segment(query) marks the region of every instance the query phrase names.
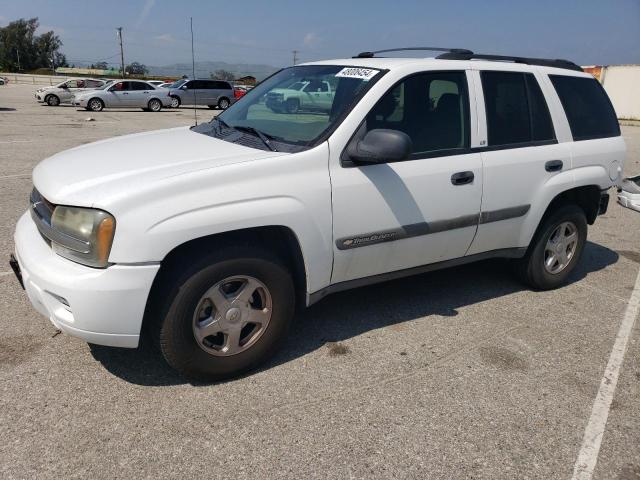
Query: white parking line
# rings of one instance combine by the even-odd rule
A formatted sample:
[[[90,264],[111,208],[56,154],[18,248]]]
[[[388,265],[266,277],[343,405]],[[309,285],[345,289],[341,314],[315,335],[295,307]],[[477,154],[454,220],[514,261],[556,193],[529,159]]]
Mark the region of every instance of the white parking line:
[[[633,329],[636,318],[640,309],[640,270],[631,295],[603,376],[592,409],[591,415],[584,434],[583,441],[574,469],[572,480],[590,480],[595,469],[601,444],[607,421],[610,408],[614,395],[621,367],[623,363],[629,338]]]
[[[34,141],[32,140],[10,140],[8,141],[0,141],[0,144],[15,143],[31,143]]]

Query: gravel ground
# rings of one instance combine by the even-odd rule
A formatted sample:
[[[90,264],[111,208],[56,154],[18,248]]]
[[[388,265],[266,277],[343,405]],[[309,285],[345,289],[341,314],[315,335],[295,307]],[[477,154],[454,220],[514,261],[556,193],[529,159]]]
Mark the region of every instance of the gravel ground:
[[[56,332],[51,324],[32,309],[5,262],[0,268],[0,471],[0,478],[463,478],[570,478],[598,388],[640,268],[640,215],[611,202],[609,212],[591,226],[584,258],[570,285],[552,292],[531,292],[514,281],[503,261],[490,261],[336,294],[298,315],[292,334],[277,357],[260,371],[234,381],[211,385],[192,385],[173,373],[152,349],[123,350],[92,346]],[[26,208],[32,168],[43,158],[70,147],[121,134],[191,124],[194,111],[185,109],[146,113],[139,110],[90,113],[70,107],[51,108],[35,103],[32,86],[11,85],[0,87],[0,257],[7,259],[13,248],[12,235],[16,220]],[[607,425],[594,479],[639,479],[640,473],[640,338],[638,321],[632,333]],[[623,126],[629,149],[626,174],[640,174],[640,127]],[[200,109],[200,119],[210,118],[212,110]]]

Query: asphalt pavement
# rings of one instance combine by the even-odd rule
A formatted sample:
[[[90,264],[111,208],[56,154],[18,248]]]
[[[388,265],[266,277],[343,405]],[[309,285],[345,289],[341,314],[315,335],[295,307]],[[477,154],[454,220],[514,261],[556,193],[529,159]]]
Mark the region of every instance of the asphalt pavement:
[[[422,275],[332,295],[297,316],[291,335],[277,357],[259,371],[233,381],[208,385],[193,385],[171,371],[153,349],[145,345],[135,351],[93,346],[60,333],[32,308],[8,266],[16,220],[26,209],[31,186],[30,171],[42,159],[73,146],[127,133],[192,124],[194,111],[184,108],[153,113],[132,109],[91,113],[68,106],[50,107],[36,104],[31,85],[0,86],[0,478],[404,478],[571,479],[616,337],[630,305],[640,268],[640,215],[611,202],[607,213],[591,227],[584,257],[569,285],[551,292],[532,292],[514,280],[506,262],[497,260]],[[629,335],[593,479],[640,479],[640,320]],[[623,126],[629,150],[625,173],[640,175],[640,127]],[[200,121],[209,119],[214,111],[198,108]]]

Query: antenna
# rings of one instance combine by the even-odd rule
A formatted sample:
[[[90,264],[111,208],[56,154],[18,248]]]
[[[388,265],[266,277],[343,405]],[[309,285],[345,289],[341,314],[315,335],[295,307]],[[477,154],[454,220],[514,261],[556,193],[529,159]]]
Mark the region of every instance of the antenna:
[[[194,46],[193,23],[193,19],[194,18],[190,17],[191,42],[192,60],[192,77],[195,82],[195,63]],[[197,113],[197,99],[196,95],[197,89],[194,89],[194,113],[195,125],[198,126]]]

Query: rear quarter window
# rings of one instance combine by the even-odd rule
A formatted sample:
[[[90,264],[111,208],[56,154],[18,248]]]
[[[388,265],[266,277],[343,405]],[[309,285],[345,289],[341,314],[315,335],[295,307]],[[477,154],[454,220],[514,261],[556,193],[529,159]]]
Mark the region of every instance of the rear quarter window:
[[[558,75],[548,75],[561,101],[568,120],[574,141],[620,136],[620,127],[613,107],[606,93],[600,84],[595,78],[577,77]]]

